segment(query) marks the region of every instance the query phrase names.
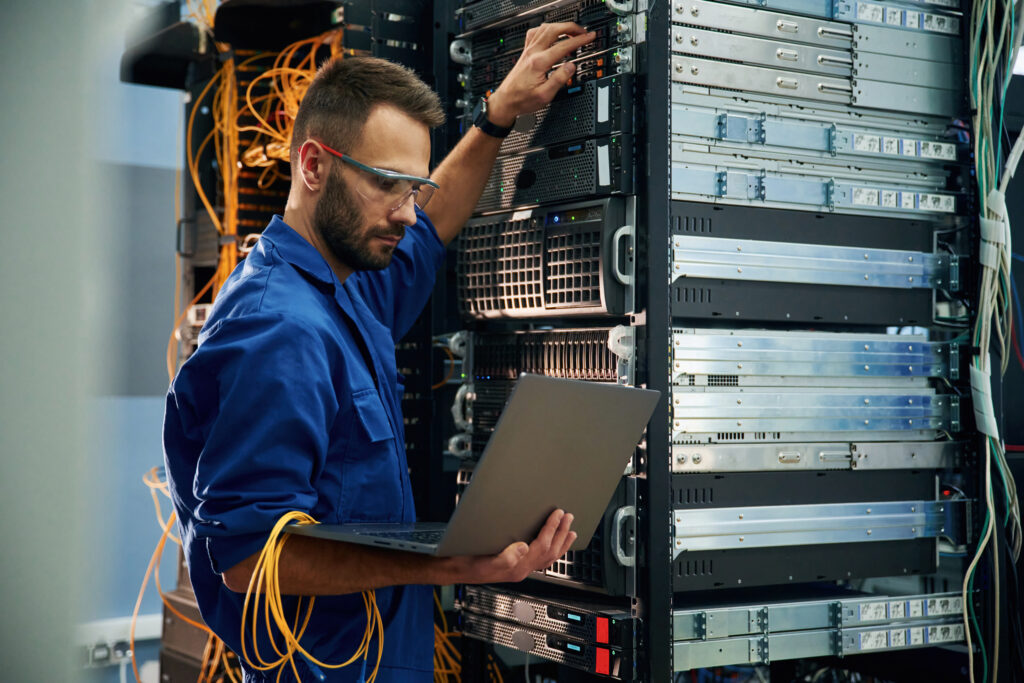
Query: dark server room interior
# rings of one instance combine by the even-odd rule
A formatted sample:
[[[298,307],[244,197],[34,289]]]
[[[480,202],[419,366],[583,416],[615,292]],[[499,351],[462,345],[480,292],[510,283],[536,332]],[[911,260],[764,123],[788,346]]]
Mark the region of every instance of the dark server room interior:
[[[144,683],[294,681],[781,683],[1024,683],[1024,569],[1018,483],[1024,481],[1024,191],[1024,0],[98,0],[68,8],[13,2],[3,33],[8,158],[1,190],[11,226],[4,268],[3,495],[14,548],[0,565],[10,623],[3,639],[4,680]]]

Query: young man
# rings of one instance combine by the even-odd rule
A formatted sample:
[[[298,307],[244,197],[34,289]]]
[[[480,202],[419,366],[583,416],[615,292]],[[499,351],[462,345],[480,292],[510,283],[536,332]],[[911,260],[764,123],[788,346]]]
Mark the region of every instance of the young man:
[[[257,557],[277,519],[290,510],[305,511],[322,523],[415,521],[405,457],[400,384],[393,350],[427,301],[447,243],[456,237],[478,200],[498,152],[501,134],[518,116],[546,105],[573,74],[572,64],[550,69],[593,36],[574,24],[552,24],[530,30],[520,60],[487,103],[487,111],[429,178],[430,129],[444,120],[437,96],[410,71],[379,59],[341,59],[323,67],[307,91],[295,122],[292,143],[292,184],[283,220],[275,216],[255,249],[228,279],[201,334],[199,349],[182,367],[168,394],[164,430],[165,459],[192,583],[205,622],[237,653],[241,653],[241,606]],[[575,538],[571,515],[555,510],[533,543],[514,543],[497,556],[440,558],[293,536],[284,547],[279,566],[282,594],[318,597],[302,642],[321,662],[340,663],[358,649],[367,620],[360,591],[374,589],[385,627],[380,681],[431,681],[433,640],[431,584],[519,581],[563,555]],[[299,660],[302,680],[357,681],[362,666],[319,670]],[[245,666],[246,681],[270,680],[277,672],[264,673]],[[270,642],[259,636],[263,657],[274,654]]]

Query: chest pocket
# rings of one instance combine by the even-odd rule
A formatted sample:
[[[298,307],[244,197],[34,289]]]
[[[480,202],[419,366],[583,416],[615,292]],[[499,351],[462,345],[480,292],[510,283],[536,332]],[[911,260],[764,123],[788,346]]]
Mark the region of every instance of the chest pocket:
[[[395,437],[384,406],[376,390],[372,389],[359,390],[353,394],[353,401],[361,428],[365,430],[370,443],[382,442]]]
[[[371,388],[357,391],[352,395],[355,417],[353,436],[342,464],[342,493],[339,508],[341,522],[396,522],[401,520],[404,507],[403,479],[399,464],[395,436],[382,400],[376,390]]]

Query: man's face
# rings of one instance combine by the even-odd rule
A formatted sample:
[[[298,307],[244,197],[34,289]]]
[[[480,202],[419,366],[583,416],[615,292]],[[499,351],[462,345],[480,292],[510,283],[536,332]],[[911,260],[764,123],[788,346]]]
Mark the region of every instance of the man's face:
[[[354,270],[381,270],[389,265],[395,248],[404,236],[406,226],[417,221],[412,198],[398,210],[391,211],[388,205],[371,203],[359,189],[359,184],[368,182],[364,172],[331,157],[329,171],[314,211],[313,226],[326,246],[339,261]],[[351,150],[342,150],[355,159],[367,165],[419,176],[427,176],[429,168],[429,131],[423,124],[390,106],[379,106],[371,111],[358,142]]]

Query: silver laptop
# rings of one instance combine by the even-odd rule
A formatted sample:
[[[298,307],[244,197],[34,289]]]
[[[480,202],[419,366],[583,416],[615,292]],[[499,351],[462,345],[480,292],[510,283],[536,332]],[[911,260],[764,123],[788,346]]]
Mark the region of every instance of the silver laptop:
[[[309,525],[289,525],[288,532],[340,541],[393,548],[442,556],[498,554],[511,543],[532,541],[551,512],[559,508],[574,515],[573,530],[579,535],[571,549],[583,549],[588,545],[660,397],[660,392],[602,383],[560,379],[528,374],[521,375],[449,523]]]

